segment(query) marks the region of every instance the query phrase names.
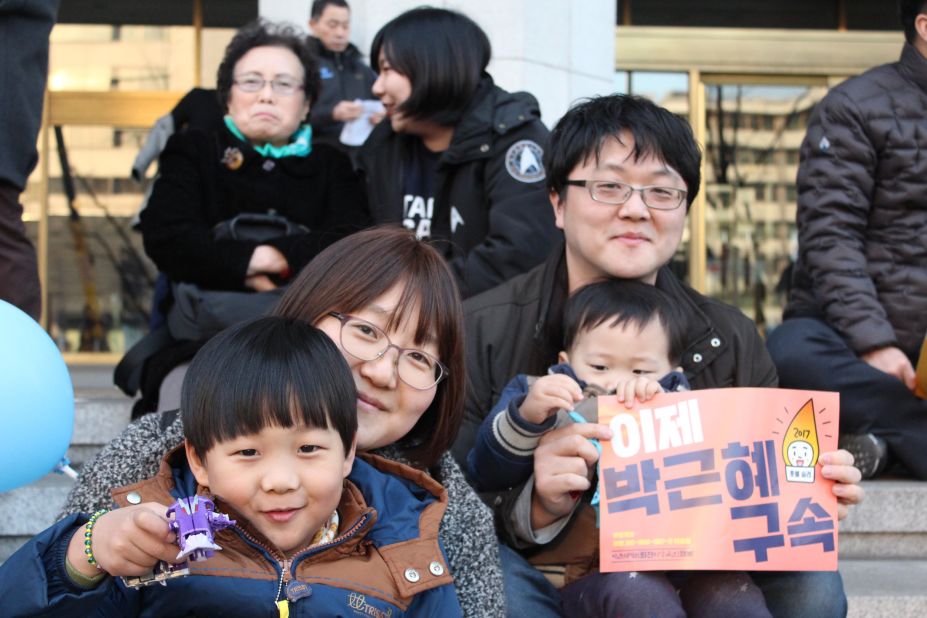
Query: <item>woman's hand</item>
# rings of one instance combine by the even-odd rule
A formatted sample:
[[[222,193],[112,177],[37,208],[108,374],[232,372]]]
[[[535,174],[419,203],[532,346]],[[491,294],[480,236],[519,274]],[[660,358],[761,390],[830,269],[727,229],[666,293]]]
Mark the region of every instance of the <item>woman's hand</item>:
[[[838,520],[844,519],[848,513],[848,505],[858,504],[862,502],[864,497],[864,490],[859,484],[861,477],[861,473],[853,464],[853,455],[844,449],[821,454],[819,461],[822,465],[822,477],[835,481],[832,490],[838,501]]]
[[[283,254],[273,246],[267,245],[260,245],[255,248],[248,265],[245,281],[246,286],[257,291],[264,291],[271,290],[277,287],[268,275],[279,275],[285,279],[290,270],[288,262]]]
[[[179,550],[175,542],[175,534],[169,530],[168,521],[164,515],[166,508],[160,504],[152,502],[114,510],[99,517],[93,527],[92,536],[92,549],[95,560],[101,569],[114,576],[137,576],[149,572],[159,560],[176,564]],[[89,564],[84,553],[84,537],[85,527],[81,526],[73,535],[68,547],[67,558],[71,565],[82,574],[91,577],[99,572],[95,566]]]
[[[246,277],[245,282],[245,286],[257,292],[263,292],[273,290],[278,286],[266,275],[261,274],[259,275],[254,275]]]
[[[572,511],[579,496],[589,488],[592,471],[599,457],[597,450],[589,439],[610,440],[613,432],[607,426],[593,423],[577,423],[553,430],[542,437],[534,454],[534,489],[532,500],[531,526],[534,531],[548,526]]]

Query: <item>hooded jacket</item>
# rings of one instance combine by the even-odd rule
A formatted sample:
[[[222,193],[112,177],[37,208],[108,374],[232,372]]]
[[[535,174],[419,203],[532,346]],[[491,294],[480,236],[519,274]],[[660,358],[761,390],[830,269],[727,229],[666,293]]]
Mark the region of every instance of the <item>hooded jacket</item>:
[[[888,346],[896,346],[915,359],[927,330],[927,155],[927,60],[912,44],[905,44],[899,62],[879,66],[832,89],[813,111],[801,150],[801,162],[798,174],[798,211],[799,254],[785,317],[819,317],[827,322],[857,355]]]
[[[552,208],[548,197],[541,160],[550,133],[540,120],[540,112],[536,99],[528,93],[509,93],[495,86],[489,75],[484,75],[470,106],[456,126],[450,145],[438,160],[434,212],[430,237],[440,241],[464,297],[475,295],[530,269],[544,260],[560,236],[554,225]],[[359,153],[358,167],[366,179],[371,215],[375,223],[400,223],[404,220],[403,191],[404,165],[408,164],[417,136],[395,133],[387,120],[377,125]]]
[[[342,52],[334,52],[326,48],[317,37],[308,36],[306,42],[318,59],[321,82],[321,90],[317,101],[313,102],[310,111],[310,122],[313,128],[313,144],[328,144],[343,150],[347,147],[340,143],[340,134],[344,124],[333,119],[333,109],[339,102],[370,99],[374,97],[370,91],[377,76],[370,67],[363,62],[361,53],[352,43]]]
[[[423,472],[373,456],[365,456],[366,461],[358,458],[345,484],[338,510],[342,521],[338,536],[329,543],[303,550],[286,559],[250,524],[217,498],[216,509],[237,520],[236,525],[216,533],[216,541],[223,549],[206,561],[189,563],[190,576],[138,589],[126,587],[121,578],[107,578],[92,590],[80,589],[66,575],[64,559],[72,533],[87,521],[86,515],[71,515],[28,542],[0,568],[0,592],[6,616],[43,615],[155,616],[178,615],[277,616],[280,601],[291,616],[457,616],[461,613],[443,552],[438,541],[438,528],[447,503],[447,490]],[[166,456],[156,477],[112,491],[115,503],[126,506],[129,494],[137,494],[143,502],[154,501],[168,506],[177,498],[199,490],[181,449]]]

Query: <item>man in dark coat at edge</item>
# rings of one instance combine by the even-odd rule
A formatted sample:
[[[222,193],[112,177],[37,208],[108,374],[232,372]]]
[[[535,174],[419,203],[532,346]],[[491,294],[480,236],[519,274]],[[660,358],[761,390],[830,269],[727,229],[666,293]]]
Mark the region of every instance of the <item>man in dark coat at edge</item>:
[[[841,392],[840,445],[853,453],[865,479],[885,471],[890,458],[919,479],[927,479],[927,403],[916,395],[915,367],[927,329],[927,158],[920,154],[927,151],[927,1],[900,0],[899,11],[906,39],[899,61],[877,67],[834,88],[814,109],[800,153],[797,221],[800,246],[784,323],[772,333],[767,344],[784,387]]]
[[[28,3],[0,0],[0,135],[4,136],[0,149],[0,299],[13,304],[37,320],[41,314],[41,294],[35,250],[28,238],[22,218],[23,210],[18,198],[26,185],[27,179],[37,162],[36,138],[40,127],[49,53],[49,34],[54,24],[59,4],[58,0],[38,0]]]

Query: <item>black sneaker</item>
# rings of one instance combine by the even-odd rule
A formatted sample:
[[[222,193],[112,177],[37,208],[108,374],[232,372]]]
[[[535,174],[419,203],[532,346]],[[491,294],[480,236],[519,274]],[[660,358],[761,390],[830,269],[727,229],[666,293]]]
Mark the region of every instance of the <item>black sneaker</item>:
[[[871,479],[883,473],[888,465],[888,449],[884,440],[870,433],[864,434],[843,434],[839,436],[838,447],[848,451],[854,456],[854,466],[860,470],[863,479]]]

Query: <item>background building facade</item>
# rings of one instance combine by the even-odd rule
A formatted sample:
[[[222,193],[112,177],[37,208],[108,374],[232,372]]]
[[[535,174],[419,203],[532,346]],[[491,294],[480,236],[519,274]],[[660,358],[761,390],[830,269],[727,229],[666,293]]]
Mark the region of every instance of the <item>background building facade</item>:
[[[577,98],[616,91],[646,95],[690,121],[705,152],[704,190],[690,213],[690,225],[674,265],[691,284],[740,307],[766,329],[779,323],[790,261],[795,249],[795,179],[799,147],[810,110],[834,83],[898,56],[903,39],[891,3],[874,0],[811,0],[756,4],[724,0],[592,0],[500,1],[467,0],[432,3],[465,12],[487,31],[495,51],[489,69],[502,88],[531,91],[540,101],[544,121],[551,126]],[[157,165],[140,184],[130,178],[130,166],[154,119],[167,112],[180,96],[195,85],[211,87],[222,52],[237,26],[258,15],[306,26],[310,0],[168,0],[159,4],[130,0],[119,3],[62,1],[59,23],[52,34],[47,122],[39,141],[41,161],[24,195],[28,228],[39,248],[47,298],[45,324],[72,361],[112,362],[146,330],[154,271],[131,224]],[[364,51],[380,26],[397,14],[420,4],[420,0],[353,0],[353,42]],[[63,173],[54,125],[60,125],[76,197],[68,199],[69,178]]]

